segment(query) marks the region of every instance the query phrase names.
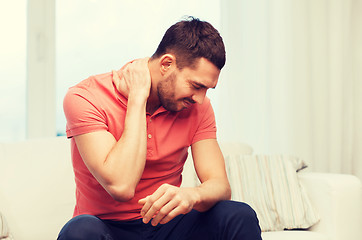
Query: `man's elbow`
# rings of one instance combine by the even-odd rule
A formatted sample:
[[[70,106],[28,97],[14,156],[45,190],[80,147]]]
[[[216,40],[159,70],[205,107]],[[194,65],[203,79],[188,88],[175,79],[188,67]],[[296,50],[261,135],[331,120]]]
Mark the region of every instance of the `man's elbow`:
[[[225,193],[227,200],[231,200],[232,194],[231,188],[229,185],[226,190],[226,195]]]
[[[107,190],[107,191],[115,201],[121,202],[125,202],[130,200],[134,197],[135,193],[135,188],[134,188],[130,186],[123,185],[121,186],[109,186]]]
[[[232,191],[229,183],[227,183],[225,187],[225,193],[224,191],[225,200],[231,200],[232,195]]]

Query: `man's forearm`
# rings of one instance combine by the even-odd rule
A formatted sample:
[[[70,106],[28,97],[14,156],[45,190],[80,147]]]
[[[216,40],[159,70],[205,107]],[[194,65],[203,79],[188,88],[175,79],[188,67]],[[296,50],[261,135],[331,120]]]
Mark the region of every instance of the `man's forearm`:
[[[199,199],[196,203],[193,208],[196,210],[201,212],[206,211],[216,204],[218,202],[224,200],[230,200],[231,198],[231,191],[230,186],[227,180],[223,179],[211,179],[204,182],[199,186],[195,187],[195,191],[198,196]]]
[[[135,189],[142,175],[145,165],[146,160],[147,140],[146,136],[147,132],[146,117],[146,101],[141,101],[137,99],[129,98],[127,111],[125,121],[124,130],[121,137],[109,153],[104,163],[105,167],[109,169],[111,175],[115,177],[112,183],[112,186],[117,192],[118,190],[127,192],[124,200],[127,200],[133,197]],[[125,190],[127,188],[129,192]]]
[[[180,214],[185,214],[194,209],[201,212],[206,211],[216,204],[218,202],[222,200],[229,200],[231,194],[229,185],[227,180],[214,178],[214,179],[203,182],[199,187],[181,188],[166,184],[161,185],[153,194],[139,200],[139,204],[143,205],[141,210],[141,214],[144,223],[148,223],[152,219],[152,225],[156,226],[158,223],[165,224]]]

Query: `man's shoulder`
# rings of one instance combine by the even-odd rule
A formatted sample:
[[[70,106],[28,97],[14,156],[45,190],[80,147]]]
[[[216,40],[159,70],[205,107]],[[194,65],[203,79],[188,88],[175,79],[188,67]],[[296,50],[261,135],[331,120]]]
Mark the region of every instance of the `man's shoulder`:
[[[117,91],[114,85],[112,80],[111,73],[101,74],[92,76],[82,81],[76,85],[68,89],[63,101],[65,106],[72,105],[78,103],[86,103],[89,108],[96,109],[101,112],[114,113],[112,112],[123,111],[126,107],[126,100]],[[79,112],[82,109],[78,109]],[[85,108],[84,111],[88,111]]]
[[[112,80],[111,73],[109,72],[107,73],[100,74],[96,75],[93,75],[85,79],[73,86],[69,88],[69,91],[77,91],[84,92],[84,90],[89,91],[96,91],[101,89],[102,88],[108,88],[112,86]]]

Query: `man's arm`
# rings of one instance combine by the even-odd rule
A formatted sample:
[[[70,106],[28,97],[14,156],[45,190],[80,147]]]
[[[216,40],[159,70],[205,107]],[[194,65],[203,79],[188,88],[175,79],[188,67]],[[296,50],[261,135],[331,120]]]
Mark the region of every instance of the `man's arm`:
[[[155,226],[159,223],[163,224],[168,222],[178,215],[187,213],[194,209],[200,211],[206,211],[219,201],[224,200],[229,200],[231,196],[231,192],[225,169],[224,159],[216,139],[206,139],[194,143],[191,147],[196,171],[201,182],[201,185],[195,188],[179,188],[166,184],[163,185],[159,188],[151,195],[139,201],[143,206],[141,213],[144,222],[147,223],[153,218],[151,223]]]
[[[145,59],[137,60],[130,64],[123,72],[123,79],[126,83],[128,89],[117,89],[120,91],[128,93],[128,99],[127,110],[125,119],[124,128],[121,138],[117,141],[112,134],[106,131],[100,131],[79,135],[74,137],[78,149],[84,162],[89,170],[97,180],[114,199],[120,201],[126,201],[133,198],[135,189],[140,179],[143,172],[146,160],[147,139],[146,110],[147,99],[149,94],[151,81],[147,65],[149,59]],[[121,80],[116,73],[117,80]]]
[[[194,206],[194,209],[200,211],[206,211],[213,206],[219,201],[224,200],[231,200],[231,190],[225,169],[225,165],[223,156],[218,143],[216,139],[206,139],[195,143],[191,146],[194,163],[196,172],[202,184],[197,188],[201,197],[200,202]]]

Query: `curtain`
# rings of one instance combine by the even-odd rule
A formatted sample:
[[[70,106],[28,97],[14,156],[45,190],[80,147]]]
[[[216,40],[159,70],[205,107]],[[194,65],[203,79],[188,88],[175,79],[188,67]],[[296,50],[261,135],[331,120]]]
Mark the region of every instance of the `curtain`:
[[[214,105],[218,124],[219,141],[236,141],[248,143],[254,148],[254,153],[272,154],[276,153],[291,154],[303,158],[308,164],[310,169],[316,171],[354,174],[362,179],[362,0],[260,0],[248,1],[226,0],[221,2],[221,33],[225,41],[227,54],[227,62],[220,79]]]

